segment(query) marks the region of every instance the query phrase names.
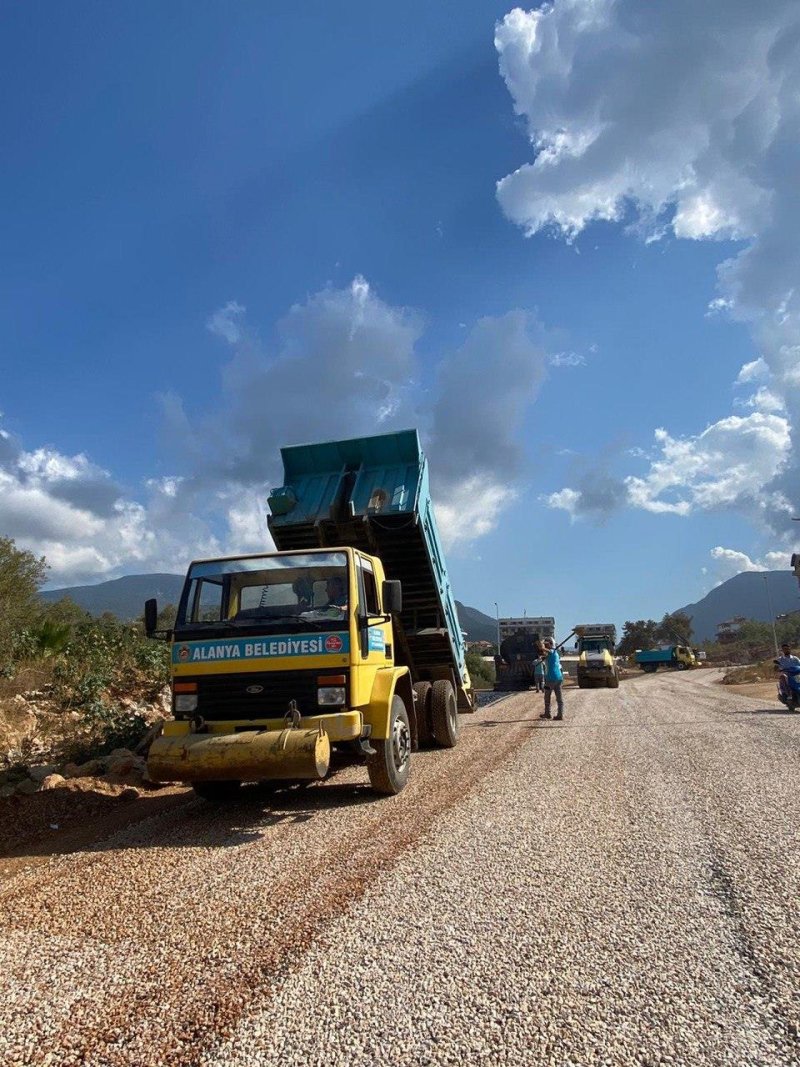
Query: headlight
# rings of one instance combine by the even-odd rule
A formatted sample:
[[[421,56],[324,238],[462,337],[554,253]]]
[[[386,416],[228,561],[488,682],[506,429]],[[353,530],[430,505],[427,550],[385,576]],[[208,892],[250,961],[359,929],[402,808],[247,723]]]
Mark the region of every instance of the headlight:
[[[346,694],[345,687],[338,687],[322,687],[318,689],[318,704],[321,706],[329,706],[344,705],[346,701]]]
[[[190,713],[197,710],[198,702],[198,697],[196,693],[194,694],[176,694],[174,698],[175,713]]]

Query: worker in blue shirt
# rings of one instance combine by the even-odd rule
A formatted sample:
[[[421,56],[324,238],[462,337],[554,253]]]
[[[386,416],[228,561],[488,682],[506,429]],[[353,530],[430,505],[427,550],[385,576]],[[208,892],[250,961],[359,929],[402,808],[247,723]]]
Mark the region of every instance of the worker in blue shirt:
[[[551,719],[550,707],[551,703],[551,694],[555,694],[557,710],[553,720],[563,720],[563,700],[562,691],[563,675],[558,652],[555,648],[553,638],[548,638],[544,640],[545,653],[544,658],[545,678],[544,701],[544,711],[540,718]]]

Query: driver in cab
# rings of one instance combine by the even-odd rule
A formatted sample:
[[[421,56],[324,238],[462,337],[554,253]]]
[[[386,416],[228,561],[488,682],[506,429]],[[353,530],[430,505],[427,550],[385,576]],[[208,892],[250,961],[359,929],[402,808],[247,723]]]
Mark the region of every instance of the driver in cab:
[[[344,579],[338,576],[334,576],[327,579],[326,584],[326,590],[327,602],[310,610],[301,613],[301,617],[321,620],[325,619],[342,620],[346,617],[347,607],[347,592]]]

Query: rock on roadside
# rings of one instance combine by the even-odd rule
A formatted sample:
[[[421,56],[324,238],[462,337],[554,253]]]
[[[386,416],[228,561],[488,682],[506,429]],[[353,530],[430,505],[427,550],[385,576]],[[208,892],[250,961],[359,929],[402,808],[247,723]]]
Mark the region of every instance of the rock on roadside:
[[[63,775],[56,773],[51,773],[44,778],[41,782],[41,791],[47,791],[55,789],[65,784],[66,780]]]

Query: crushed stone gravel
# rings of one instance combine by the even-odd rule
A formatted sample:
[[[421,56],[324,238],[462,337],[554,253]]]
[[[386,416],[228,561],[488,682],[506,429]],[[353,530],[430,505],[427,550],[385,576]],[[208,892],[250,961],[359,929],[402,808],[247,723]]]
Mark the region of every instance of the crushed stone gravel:
[[[230,809],[215,810],[197,800],[117,832],[84,849],[17,873],[0,888],[0,1062],[27,1065],[201,1064],[205,1067],[390,1063],[401,1064],[783,1064],[800,1061],[800,925],[796,905],[800,883],[800,718],[724,691],[709,671],[628,681],[618,690],[570,692],[565,723],[539,723],[540,697],[517,694],[468,718],[457,750],[420,754],[409,787],[397,799],[373,801],[357,769],[322,785],[265,799],[254,791]]]

